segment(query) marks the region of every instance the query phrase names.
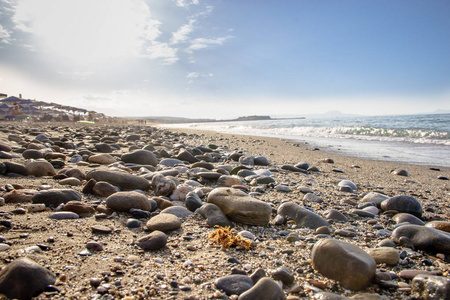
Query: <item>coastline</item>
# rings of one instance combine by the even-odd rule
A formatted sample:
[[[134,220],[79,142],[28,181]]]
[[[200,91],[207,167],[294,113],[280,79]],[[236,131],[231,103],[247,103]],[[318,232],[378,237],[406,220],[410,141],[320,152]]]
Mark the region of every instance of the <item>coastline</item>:
[[[448,277],[449,267],[448,253],[437,257],[434,253],[412,250],[398,244],[394,248],[408,257],[393,265],[377,264],[377,272],[399,275],[393,282],[401,284],[402,288],[385,287],[375,283],[360,291],[350,291],[342,287],[335,281],[320,274],[311,264],[311,248],[324,237],[316,230],[289,223],[275,225],[276,212],[270,215],[270,223],[263,226],[233,223],[236,232],[247,231],[255,236],[255,247],[249,250],[234,248],[223,249],[210,241],[209,237],[213,229],[198,212],[182,218],[181,227],[167,233],[167,243],[162,249],[145,251],[136,245],[136,241],[149,234],[145,224],[163,211],[161,207],[152,212],[152,217],[140,219],[140,226],[136,228],[126,227],[131,214],[106,208],[106,197],[83,192],[88,180],[82,179],[81,185],[65,186],[58,177],[46,176],[9,177],[0,175],[0,185],[3,197],[11,187],[18,193],[37,192],[44,188],[71,189],[82,194],[81,202],[96,211],[73,220],[54,220],[49,217],[57,211],[49,207],[40,212],[27,212],[28,203],[7,203],[0,208],[9,219],[10,228],[4,228],[0,235],[9,243],[6,251],[0,251],[1,268],[21,257],[28,257],[58,275],[55,285],[59,292],[46,292],[37,299],[57,299],[78,298],[101,299],[102,295],[108,294],[112,297],[134,299],[226,299],[225,293],[215,286],[216,280],[237,273],[249,275],[262,268],[269,277],[282,266],[292,272],[293,284],[283,284],[283,292],[293,300],[310,299],[322,291],[348,297],[364,293],[372,293],[392,299],[403,299],[413,294],[410,280],[400,277],[400,272],[407,269],[422,271],[429,269]],[[70,162],[71,153],[79,149],[60,149],[66,156],[65,167],[79,169],[84,175],[93,170],[108,171],[123,166],[122,156],[146,145],[155,145],[156,150],[167,150],[175,158],[182,148],[191,149],[212,144],[218,147],[217,153],[223,158],[235,151],[241,151],[247,155],[266,157],[271,166],[254,166],[253,170],[272,170],[274,185],[242,183],[244,188],[253,193],[252,197],[268,204],[275,210],[288,200],[305,207],[325,218],[330,209],[338,210],[349,219],[345,222],[331,222],[329,234],[325,236],[350,243],[364,250],[376,248],[378,244],[389,237],[386,232],[392,232],[396,225],[388,214],[380,213],[368,218],[351,213],[369,192],[378,192],[388,196],[407,195],[417,199],[425,210],[422,219],[426,222],[437,220],[449,221],[450,207],[448,202],[450,189],[448,180],[439,180],[438,176],[450,177],[450,168],[441,168],[437,172],[428,167],[383,161],[376,161],[339,155],[314,149],[312,145],[274,138],[226,134],[194,129],[167,129],[156,124],[145,126],[134,124],[94,124],[90,125],[54,124],[19,124],[15,123],[0,131],[0,141],[15,147],[28,147],[36,135],[30,134],[32,127],[55,139],[65,136],[75,143],[83,142],[80,149],[87,148],[98,154],[94,147],[104,138],[113,136],[120,149],[112,151],[116,161],[111,164],[102,164],[85,161],[81,164]],[[195,173],[198,168],[186,163],[186,172],[167,176],[181,187],[189,181],[198,180],[205,192],[201,200],[206,203],[207,193],[218,186],[215,182],[202,181]],[[288,171],[280,166],[300,163],[307,162],[320,170],[306,174]],[[338,183],[344,179],[352,181],[358,188],[353,192],[340,191]],[[230,159],[213,162],[215,168],[223,164],[236,168],[240,164]],[[306,194],[302,188],[307,188],[323,201],[312,201],[305,198]],[[90,252],[85,249],[88,243],[98,243],[102,250]],[[95,233],[92,228],[98,225],[112,229],[109,233]],[[410,173],[408,177],[391,174],[392,169],[403,169]],[[21,135],[24,139],[20,144],[8,139],[9,134]],[[156,190],[150,188],[142,193],[153,200]],[[173,171],[173,168],[157,164],[155,171]],[[140,171],[124,168],[122,172],[143,176]],[[302,237],[294,242],[287,241],[287,233]],[[14,163],[25,164],[26,160],[22,156],[11,159]],[[172,200],[172,205],[186,207],[185,201]],[[353,237],[339,236],[339,231],[353,232]],[[288,186],[288,191],[276,190],[275,185]],[[139,140],[127,139],[131,135],[139,135]],[[432,266],[421,263],[425,259],[432,261]],[[45,250],[35,249],[40,244]],[[331,158],[334,163],[324,162]]]

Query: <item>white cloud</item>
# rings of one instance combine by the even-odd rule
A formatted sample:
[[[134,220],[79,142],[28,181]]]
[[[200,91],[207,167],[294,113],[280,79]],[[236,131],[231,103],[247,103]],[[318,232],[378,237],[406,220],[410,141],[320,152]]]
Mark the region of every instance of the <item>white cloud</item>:
[[[7,30],[0,24],[0,41],[4,43],[10,43],[10,38],[11,36],[9,31]]]
[[[165,64],[172,64],[178,61],[179,59],[177,56],[177,49],[171,47],[166,43],[159,42],[155,42],[148,46],[147,49],[147,56],[151,59],[157,59],[161,58]]]
[[[221,37],[213,39],[201,38],[194,39],[189,47],[185,49],[185,52],[192,54],[194,51],[209,48],[213,46],[224,45],[225,41],[233,37],[231,36],[227,36],[225,37]]]
[[[185,24],[180,27],[177,31],[173,33],[171,41],[172,44],[178,44],[178,43],[186,41],[188,39],[188,35],[193,31],[194,27],[195,26],[193,26],[196,21],[197,20],[191,19],[188,24]]]
[[[213,77],[214,75],[213,73],[203,74],[202,74],[198,72],[191,72],[186,75],[187,76],[185,77],[189,79],[188,83],[191,84],[193,84],[196,80],[201,79]]]
[[[187,78],[196,78],[200,77],[200,73],[196,72],[190,72],[192,73],[188,73],[186,77]]]
[[[178,6],[183,7],[188,7],[192,5],[197,5],[199,4],[199,0],[177,0],[176,2]]]

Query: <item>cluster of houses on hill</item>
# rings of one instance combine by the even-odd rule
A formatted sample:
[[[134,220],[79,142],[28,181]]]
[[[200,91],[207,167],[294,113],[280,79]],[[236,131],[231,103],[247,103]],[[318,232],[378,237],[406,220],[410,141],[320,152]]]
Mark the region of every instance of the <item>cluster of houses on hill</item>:
[[[74,121],[72,122],[81,121],[95,121],[106,117],[103,114],[79,108],[41,101],[28,99],[24,99],[20,96],[18,97],[12,96],[8,97],[4,94],[0,94],[0,120],[11,121],[15,120],[38,121]]]

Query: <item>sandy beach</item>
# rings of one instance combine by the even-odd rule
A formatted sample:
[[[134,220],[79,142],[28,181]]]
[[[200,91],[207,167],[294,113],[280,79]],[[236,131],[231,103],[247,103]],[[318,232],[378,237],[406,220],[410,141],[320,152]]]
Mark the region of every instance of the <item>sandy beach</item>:
[[[354,158],[328,153],[311,145],[272,138],[242,136],[186,129],[164,129],[157,126],[46,124],[1,123],[0,128],[0,141],[2,145],[0,187],[6,203],[0,207],[0,264],[3,270],[20,258],[27,257],[51,272],[56,280],[50,284],[34,279],[16,285],[34,284],[40,293],[37,299],[257,299],[263,295],[273,294],[272,299],[374,299],[418,299],[428,293],[413,283],[414,274],[426,273],[432,279],[414,279],[436,285],[440,278],[445,281],[448,295],[449,254],[448,249],[450,219],[449,186],[450,168],[410,165]],[[236,221],[221,208],[237,233],[251,242],[250,250],[238,245],[224,249],[209,238],[214,229],[201,214],[187,209],[186,192],[195,192],[203,205],[214,202],[210,194],[219,186],[243,193],[243,202],[257,200],[269,206],[269,222]],[[385,250],[373,268],[360,274],[349,284],[327,273],[312,252],[320,253],[319,242],[327,239],[345,242],[344,253],[353,252],[350,244],[376,257],[369,249],[381,248]],[[159,206],[140,210],[152,212],[145,217],[121,210],[105,199],[131,190],[138,191]],[[407,238],[397,242],[396,223],[412,222],[414,214],[430,229],[429,221],[443,221],[431,232],[425,246],[415,241],[416,227],[412,228]],[[288,202],[308,211],[330,225],[317,227],[299,224],[301,220],[289,212],[283,214],[279,207]],[[47,205],[40,211],[32,211],[40,201],[37,196],[49,190],[75,190],[80,197],[65,198],[55,205]],[[370,193],[377,193],[394,200],[396,196],[408,196],[406,203],[389,209],[362,199]],[[125,174],[147,180],[148,188],[144,190],[130,185],[130,181],[96,175],[97,171]],[[152,250],[143,246],[142,238],[160,230],[167,240],[160,248]],[[178,220],[152,225],[159,230],[149,230],[149,220],[168,213],[166,207],[183,207],[173,211]],[[63,211],[80,212],[80,206],[62,208],[67,200],[77,200],[84,204],[82,212],[72,219],[52,215]],[[156,159],[154,164],[124,157],[145,148],[145,154]],[[48,163],[34,169],[27,165],[31,158],[23,157],[26,149],[32,158]],[[351,288],[361,278],[369,278],[363,288]],[[109,183],[98,192],[87,184]],[[240,286],[233,292],[236,282],[246,282],[247,278],[251,283],[248,287]],[[163,183],[174,187],[169,193],[161,193]],[[420,204],[420,209],[407,211],[411,202]],[[268,277],[266,286],[257,284],[259,277]],[[342,270],[349,278],[360,271]],[[256,170],[270,178],[262,182]],[[393,217],[400,212],[409,214],[402,219]],[[352,187],[349,183],[338,186],[342,180],[348,180],[357,187]],[[307,169],[294,166],[302,162],[307,162]],[[330,216],[330,210],[338,213],[344,218]],[[269,164],[254,164],[257,157]],[[112,187],[118,192],[106,197]],[[5,293],[4,287],[0,277],[0,292]],[[39,172],[48,166],[50,170],[45,174]],[[330,258],[330,266],[340,259]],[[232,274],[246,277],[237,280]],[[179,228],[168,228],[179,222]],[[136,225],[133,229],[130,218]]]

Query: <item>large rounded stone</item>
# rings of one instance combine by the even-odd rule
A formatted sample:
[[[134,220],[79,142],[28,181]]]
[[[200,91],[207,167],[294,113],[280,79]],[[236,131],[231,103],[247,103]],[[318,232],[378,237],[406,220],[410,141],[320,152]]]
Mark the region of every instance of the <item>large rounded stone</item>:
[[[385,211],[392,210],[405,213],[409,213],[418,217],[422,216],[422,207],[419,201],[412,196],[404,195],[398,195],[400,196],[395,196],[386,200],[381,203],[381,209]]]
[[[392,234],[392,238],[395,242],[399,242],[400,238],[405,237],[409,239],[415,248],[433,252],[450,253],[450,233],[424,226],[416,225],[405,225],[399,227],[394,230]]]
[[[48,162],[43,160],[41,161],[35,160],[37,161],[31,161],[26,164],[27,175],[30,175],[38,177],[47,176],[52,176],[56,174],[56,172],[52,164]]]
[[[130,191],[132,192],[118,192],[111,195],[106,199],[106,203],[107,207],[117,211],[125,212],[129,212],[133,208],[141,209],[147,211],[151,211],[151,206],[146,196],[138,192]]]
[[[44,291],[46,287],[55,283],[56,279],[55,275],[45,268],[28,258],[19,258],[9,264],[0,271],[0,293],[11,299],[28,300],[39,295]]]
[[[155,166],[158,164],[158,160],[153,152],[146,150],[138,150],[133,152],[121,155],[121,160],[126,163],[132,163],[144,165],[150,165]]]
[[[357,187],[352,181],[348,180],[343,180],[338,183],[339,188],[340,187],[348,187],[353,191],[357,190]]]
[[[32,199],[33,203],[42,203],[48,206],[52,205],[56,207],[61,204],[64,204],[70,201],[81,201],[82,197],[80,193],[75,190],[69,189],[51,189],[47,190],[41,191],[35,194]]]
[[[5,143],[1,142],[0,143],[0,151],[9,152],[13,151],[12,150],[11,146]]]
[[[6,161],[4,162],[3,162],[6,167],[6,172],[9,173],[14,173],[26,176],[27,174],[27,170],[25,166],[21,164],[12,162],[8,162]]]
[[[220,208],[214,204],[210,203],[206,203],[206,204],[201,206],[198,211],[198,213],[207,219],[207,224],[212,227],[216,226],[216,225],[224,227],[229,226],[233,225],[232,224],[229,219],[225,216]]]
[[[199,162],[199,159],[198,159],[189,152],[186,150],[182,150],[184,151],[180,151],[176,158],[182,161],[186,161],[190,163],[194,163]]]
[[[164,233],[160,231],[155,231],[137,240],[137,245],[141,248],[146,251],[151,250],[157,250],[162,248],[166,245],[167,241],[167,235]]]
[[[296,222],[299,227],[305,227],[313,229],[317,229],[318,227],[325,226],[331,226],[328,222],[320,216],[311,211],[301,207],[293,202],[286,202],[279,206],[277,213],[285,218],[288,217],[292,219]]]
[[[267,300],[282,300],[286,299],[285,295],[282,289],[275,281],[268,277],[264,277],[259,280],[254,286],[239,296],[239,300],[258,300],[262,299]]]
[[[312,261],[314,269],[326,277],[339,281],[340,285],[344,288],[352,290],[360,290],[369,286],[372,279],[375,275],[376,269],[376,262],[371,256],[357,246],[349,243],[333,239],[322,239],[315,244],[312,250]]]
[[[113,150],[109,144],[103,143],[98,143],[100,144],[96,144],[95,147],[96,148],[98,152],[105,153],[109,153],[113,152]]]
[[[120,188],[125,189],[131,190],[138,189],[146,191],[150,188],[150,182],[144,178],[133,175],[127,173],[112,171],[93,170],[87,173],[87,179],[89,180],[93,178],[97,181],[104,181],[108,182],[113,185],[119,186]]]
[[[181,221],[177,216],[171,214],[161,213],[160,214],[151,218],[146,224],[147,228],[151,231],[159,231],[168,232],[176,230],[181,227],[182,222]]]
[[[240,190],[229,188],[216,188],[208,194],[207,202],[217,205],[228,218],[234,221],[250,225],[265,225],[269,223],[272,209],[269,204],[253,198],[244,192]]]

